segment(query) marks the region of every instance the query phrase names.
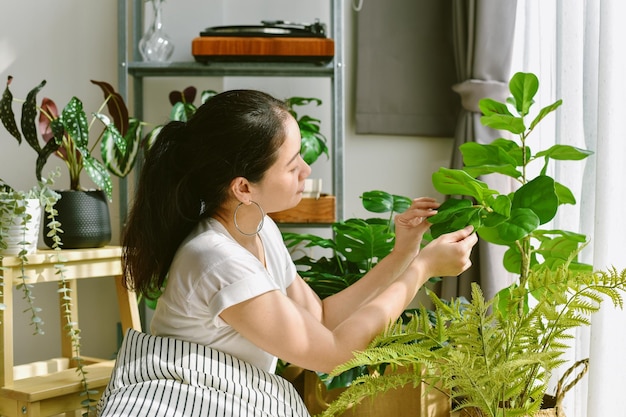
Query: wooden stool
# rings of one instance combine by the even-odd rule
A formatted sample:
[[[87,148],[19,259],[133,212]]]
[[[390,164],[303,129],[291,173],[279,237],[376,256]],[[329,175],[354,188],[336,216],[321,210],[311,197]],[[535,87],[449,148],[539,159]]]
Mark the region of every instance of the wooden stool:
[[[82,390],[80,376],[74,368],[43,375],[14,380],[13,371],[14,366],[13,349],[13,295],[12,289],[19,277],[23,274],[31,279],[32,284],[43,282],[61,281],[54,266],[57,262],[56,252],[52,250],[42,250],[28,256],[28,262],[24,274],[19,259],[15,257],[4,257],[3,264],[4,287],[2,301],[6,305],[0,325],[0,415],[9,417],[26,416],[49,416],[82,409],[81,403],[85,398],[79,395]],[[129,328],[141,331],[141,327],[136,296],[134,292],[126,290],[122,284],[121,248],[109,246],[104,248],[71,250],[63,250],[60,254],[65,261],[65,279],[69,281],[74,306],[72,320],[78,324],[77,279],[111,277],[115,279],[121,320],[123,331]],[[97,390],[101,393],[108,382],[114,365],[114,360],[102,360],[90,358],[90,362],[86,367],[89,388]],[[62,341],[62,356],[71,359],[73,355],[71,341],[63,328],[65,323],[61,322]]]

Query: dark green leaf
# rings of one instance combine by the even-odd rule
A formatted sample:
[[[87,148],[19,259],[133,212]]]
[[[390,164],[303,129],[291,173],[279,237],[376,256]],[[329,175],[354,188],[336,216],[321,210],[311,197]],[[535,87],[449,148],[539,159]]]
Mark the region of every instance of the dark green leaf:
[[[7,83],[1,99],[0,100],[0,119],[7,130],[11,135],[17,139],[18,143],[21,143],[22,138],[20,133],[18,129],[14,113],[12,109],[13,100],[13,96],[9,88],[11,82],[13,77],[8,75],[7,79]]]
[[[381,213],[392,212],[394,205],[394,197],[389,193],[383,191],[376,190],[364,192],[361,196],[362,204],[365,209],[371,212],[376,213]]]

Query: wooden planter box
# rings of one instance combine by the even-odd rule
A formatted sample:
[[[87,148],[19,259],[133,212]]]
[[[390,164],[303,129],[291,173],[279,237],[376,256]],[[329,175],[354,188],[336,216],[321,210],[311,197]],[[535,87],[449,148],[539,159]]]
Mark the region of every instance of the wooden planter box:
[[[336,222],[336,201],[335,196],[327,195],[322,195],[318,198],[303,198],[297,206],[291,209],[279,212],[268,214],[276,223],[328,224]]]
[[[412,417],[451,417],[451,406],[449,396],[421,382],[414,386],[412,384],[380,394],[372,398],[366,398],[360,403],[342,413],[339,417],[391,417],[395,416]],[[322,413],[345,389],[339,388],[327,391],[324,384],[315,373],[295,366],[289,365],[281,375],[293,384],[302,397],[308,410],[312,416]]]

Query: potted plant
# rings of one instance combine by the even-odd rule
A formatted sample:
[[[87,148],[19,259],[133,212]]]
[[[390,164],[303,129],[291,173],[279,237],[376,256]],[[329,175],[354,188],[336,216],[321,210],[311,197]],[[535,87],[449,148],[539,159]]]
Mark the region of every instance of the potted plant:
[[[468,143],[461,146],[465,167],[461,170],[441,169],[432,176],[436,189],[445,194],[465,196],[444,202],[436,215],[429,218],[433,236],[471,224],[482,239],[509,247],[502,260],[506,269],[520,276],[515,283],[501,290],[493,299],[485,300],[479,285],[473,284],[471,301],[454,300],[448,304],[430,292],[434,305],[434,323],[416,315],[408,324],[398,323],[391,326],[364,351],[355,353],[355,359],[339,367],[334,374],[358,366],[374,366],[379,363],[392,363],[409,371],[401,376],[364,377],[350,387],[342,397],[328,409],[324,416],[332,416],[363,398],[412,381],[424,380],[446,392],[454,400],[453,405],[470,416],[534,416],[541,408],[551,374],[563,364],[571,329],[589,324],[589,314],[598,310],[603,299],[609,299],[617,306],[621,306],[626,284],[626,271],[613,270],[593,272],[591,266],[578,262],[578,255],[586,243],[585,235],[568,231],[540,228],[553,218],[561,204],[576,204],[572,192],[548,176],[547,167],[551,161],[582,160],[592,152],[565,145],[558,145],[533,153],[528,139],[537,124],[561,105],[561,100],[543,108],[527,123],[539,83],[533,73],[516,73],[509,83],[511,97],[503,104],[487,98],[480,101],[483,124],[517,134],[518,141],[500,138],[487,145]],[[492,189],[476,177],[489,173],[509,176],[519,181],[519,189],[504,194]],[[529,164],[543,162],[537,176],[530,176]]]
[[[36,96],[47,82],[43,81],[29,92],[22,105],[21,122],[19,128],[13,110],[14,99],[9,87],[13,78],[9,75],[6,87],[0,100],[0,119],[7,132],[21,144],[23,138],[38,155],[35,168],[37,185],[25,191],[15,189],[0,178],[0,267],[6,255],[18,256],[22,271],[19,286],[29,307],[24,311],[31,315],[31,324],[34,328],[34,335],[43,334],[43,321],[40,315],[41,309],[35,305],[32,290],[33,285],[29,281],[30,277],[26,276],[25,266],[28,262],[28,255],[36,251],[39,232],[39,220],[34,220],[37,216],[41,217],[42,206],[50,229],[49,236],[53,243],[51,247],[57,251],[61,249],[60,223],[57,219],[55,205],[61,197],[51,188],[59,174],[58,169],[46,177],[42,177],[42,171],[48,157],[59,148],[60,144],[54,140],[49,141],[42,147],[39,142],[35,123],[36,113]],[[88,386],[84,364],[80,354],[80,330],[73,321],[71,289],[69,282],[64,277],[63,257],[56,251],[56,268],[61,279],[59,291],[62,301],[62,317],[65,322],[65,329],[72,343],[76,367],[81,379],[83,403],[87,411],[95,410],[94,392]],[[17,249],[8,251],[11,235],[16,231],[18,235]],[[0,302],[0,312],[7,307]],[[35,206],[34,210],[29,210],[29,204]],[[0,280],[4,277],[0,268]]]
[[[141,122],[134,118],[129,117],[127,107],[122,97],[106,82],[91,80],[92,83],[100,87],[104,95],[104,101],[89,121],[80,99],[74,95],[60,113],[53,99],[44,98],[39,109],[39,128],[45,141],[59,143],[58,149],[53,153],[64,161],[68,169],[70,180],[69,190],[59,191],[62,197],[55,207],[64,226],[63,248],[74,248],[97,247],[107,244],[111,237],[111,227],[107,201],[112,199],[112,185],[111,174],[123,178],[132,170],[140,148],[142,129]],[[85,189],[81,184],[81,174],[84,170],[96,186],[96,189]],[[101,130],[94,134],[94,125],[101,126]],[[45,242],[49,247],[54,243],[46,237]],[[95,153],[100,153],[100,159],[96,158]],[[106,107],[108,114],[103,112]]]

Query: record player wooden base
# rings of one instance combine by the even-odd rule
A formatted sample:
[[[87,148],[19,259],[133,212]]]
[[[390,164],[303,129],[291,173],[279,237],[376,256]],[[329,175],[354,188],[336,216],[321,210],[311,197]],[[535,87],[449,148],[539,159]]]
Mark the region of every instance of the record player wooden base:
[[[235,62],[296,62],[327,63],[331,61],[334,55],[334,43],[332,39],[325,38],[271,37],[202,36],[192,39],[192,54],[196,61],[206,63],[213,61],[218,62],[228,61]]]

